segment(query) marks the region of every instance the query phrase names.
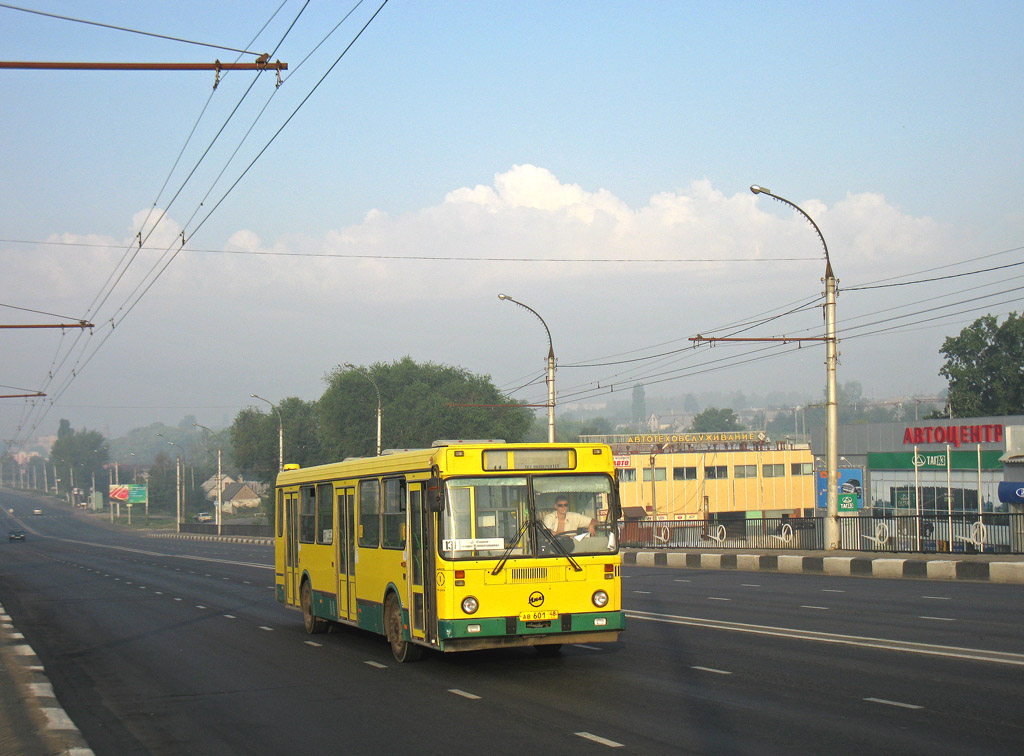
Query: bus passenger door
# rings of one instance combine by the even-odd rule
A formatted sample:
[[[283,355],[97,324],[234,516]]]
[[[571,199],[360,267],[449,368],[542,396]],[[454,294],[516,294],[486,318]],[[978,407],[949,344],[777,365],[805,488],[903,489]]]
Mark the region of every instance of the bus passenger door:
[[[293,492],[285,494],[284,500],[285,548],[285,581],[286,605],[299,605],[298,586],[299,568],[298,561],[298,494]]]
[[[425,639],[425,604],[424,577],[426,573],[424,563],[423,493],[421,483],[409,483],[409,536],[408,543],[411,577],[409,584],[410,593],[407,604],[410,609],[410,633],[413,638]]]
[[[338,574],[337,595],[339,620],[356,620],[354,599],[355,593],[354,525],[354,489],[349,487],[336,490],[336,497],[338,532],[336,539]]]
[[[437,643],[434,574],[435,570],[434,550],[432,546],[434,539],[432,523],[435,517],[427,505],[422,483],[410,483],[409,497],[410,527],[409,551],[411,560],[410,601],[410,630],[412,636],[433,643]]]

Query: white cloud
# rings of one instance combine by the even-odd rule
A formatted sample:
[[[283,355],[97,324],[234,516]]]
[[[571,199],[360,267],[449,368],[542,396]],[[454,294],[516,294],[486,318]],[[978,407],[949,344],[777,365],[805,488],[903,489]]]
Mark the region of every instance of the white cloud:
[[[518,165],[496,176],[492,185],[453,189],[440,204],[397,216],[371,209],[360,223],[314,236],[293,232],[268,241],[247,228],[234,231],[223,245],[227,253],[183,250],[132,314],[118,339],[160,344],[120,379],[151,392],[178,391],[222,396],[239,394],[237,371],[215,370],[229,352],[242,365],[260,366],[261,394],[314,396],[322,375],[340,362],[388,360],[407,354],[508,378],[533,370],[530,324],[496,300],[499,290],[539,306],[551,326],[561,360],[585,360],[664,342],[686,345],[686,337],[821,293],[821,248],[812,230],[796,212],[745,191],[729,196],[702,178],[678,190],[655,193],[644,206],[632,207],[605,189],[585,190],[535,165]],[[877,193],[850,194],[832,206],[813,199],[798,202],[822,227],[839,279],[851,282],[940,265],[952,258],[951,230],[932,219],[909,216]],[[0,301],[79,316],[96,295],[133,240],[63,234],[50,239],[93,246],[4,250],[6,274],[0,286]],[[175,249],[180,226],[170,217],[163,222],[96,320],[108,318],[152,267],[165,245]],[[803,355],[789,367],[816,384],[818,359]],[[872,312],[867,298],[843,298],[841,321],[846,323],[857,307]],[[811,309],[798,324],[769,328],[820,330],[820,312]],[[792,386],[784,368],[773,376],[758,367],[758,379]],[[35,372],[45,376],[54,351],[42,350]],[[531,258],[532,262],[482,262],[479,258]],[[850,342],[848,355],[862,354],[865,342]],[[862,375],[845,374],[872,387],[878,385]],[[148,210],[132,219],[142,224]]]

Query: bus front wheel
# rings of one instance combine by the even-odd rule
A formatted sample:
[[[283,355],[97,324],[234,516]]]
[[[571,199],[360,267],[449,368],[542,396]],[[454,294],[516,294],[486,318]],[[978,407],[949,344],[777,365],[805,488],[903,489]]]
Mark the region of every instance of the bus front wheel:
[[[385,624],[386,634],[394,657],[399,663],[416,661],[421,658],[423,649],[404,639],[401,608],[395,594],[390,593],[385,603]]]
[[[325,632],[328,624],[327,621],[313,614],[312,599],[310,583],[308,581],[303,583],[300,594],[300,601],[304,622],[305,629],[308,634],[319,634]]]

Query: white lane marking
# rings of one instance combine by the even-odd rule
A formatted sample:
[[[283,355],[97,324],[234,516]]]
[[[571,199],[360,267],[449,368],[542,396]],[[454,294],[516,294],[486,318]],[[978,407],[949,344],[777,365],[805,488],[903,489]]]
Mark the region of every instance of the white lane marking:
[[[576,732],[574,734],[582,738],[613,748],[623,747],[623,744],[611,740],[586,732]]]
[[[634,590],[633,592],[637,594],[648,594],[652,593],[650,591]]]
[[[688,583],[693,582],[689,579],[674,579],[674,582],[679,582]]]
[[[574,646],[580,648],[590,650],[599,651],[602,650],[598,647],[582,644],[574,644]]]
[[[932,600],[947,600],[945,601],[951,600],[951,597],[935,596],[922,596],[923,599]]]
[[[260,626],[259,629],[266,631],[273,631],[273,628],[266,626]]]
[[[371,661],[367,660],[369,661],[364,661],[364,663],[372,667],[380,669],[386,669],[387,665],[375,661]]]
[[[741,584],[742,587],[761,587],[761,585],[759,584]]]
[[[867,697],[862,700],[870,702],[916,710],[919,710],[925,708],[923,706],[871,697]]]
[[[204,610],[208,607],[201,605],[196,605],[196,607],[195,608],[203,610]]]
[[[701,666],[692,666],[691,669],[708,672],[721,675],[731,675],[732,673],[728,671],[712,668]]]
[[[956,620],[953,618],[943,617],[923,616],[918,617],[921,619],[936,621],[952,622]]]
[[[313,647],[318,647],[318,648],[323,646],[323,644],[314,641],[306,640],[304,643]]]
[[[829,607],[810,605],[802,605],[798,608],[806,609],[821,610],[828,610]]]
[[[707,600],[724,601],[731,601],[731,599],[730,598],[720,597],[709,596]]]
[[[714,629],[845,645],[977,661],[983,661],[1024,667],[1024,654],[1018,653],[920,643],[873,637],[847,635],[780,627],[758,625],[701,618],[630,610],[625,613],[627,618]]]
[[[478,700],[482,697],[459,689],[449,689],[449,692],[468,699],[473,700]]]
[[[236,619],[237,617],[235,615],[225,614],[224,617],[230,619]]]
[[[846,590],[836,589],[822,589],[822,592],[840,593],[844,593],[845,591]]]

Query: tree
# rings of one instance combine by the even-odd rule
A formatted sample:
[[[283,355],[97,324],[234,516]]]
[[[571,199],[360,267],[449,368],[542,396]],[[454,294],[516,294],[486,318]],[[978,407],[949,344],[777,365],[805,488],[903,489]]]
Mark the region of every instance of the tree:
[[[516,406],[500,393],[488,376],[476,375],[458,367],[416,362],[406,357],[390,364],[377,363],[363,369],[379,387],[382,405],[382,447],[387,448],[425,448],[438,439],[500,438],[512,442],[524,440],[533,419],[529,409]],[[376,443],[377,394],[373,384],[357,371],[339,367],[327,376],[328,387],[317,404],[320,441],[328,459],[340,460],[348,456],[373,455]]]
[[[230,429],[231,444],[234,462],[241,471],[267,483],[274,481],[278,473],[280,450],[279,445],[280,431],[283,427],[284,462],[307,467],[325,462],[319,437],[316,404],[296,397],[282,399],[270,412],[262,412],[259,408],[248,407],[238,413]]]
[[[983,316],[961,331],[958,336],[945,338],[940,351],[947,360],[938,373],[949,380],[946,414],[953,417],[971,417],[1009,415],[1019,413],[1024,405],[1024,317],[1011,312],[1001,326],[994,315]]]
[[[647,413],[645,397],[645,390],[643,385],[638,383],[633,387],[632,394],[632,421],[635,426],[639,427],[647,418]]]
[[[68,491],[73,477],[75,488],[85,490],[91,487],[94,476],[97,480],[97,488],[100,489],[107,481],[105,465],[110,456],[104,437],[97,431],[84,430],[74,431],[67,420],[61,420],[57,439],[51,448],[49,460],[56,468],[58,477],[62,479],[61,490]]]
[[[694,417],[691,427],[692,432],[726,432],[743,430],[743,426],[739,422],[738,418],[732,409],[723,409],[709,408]]]

